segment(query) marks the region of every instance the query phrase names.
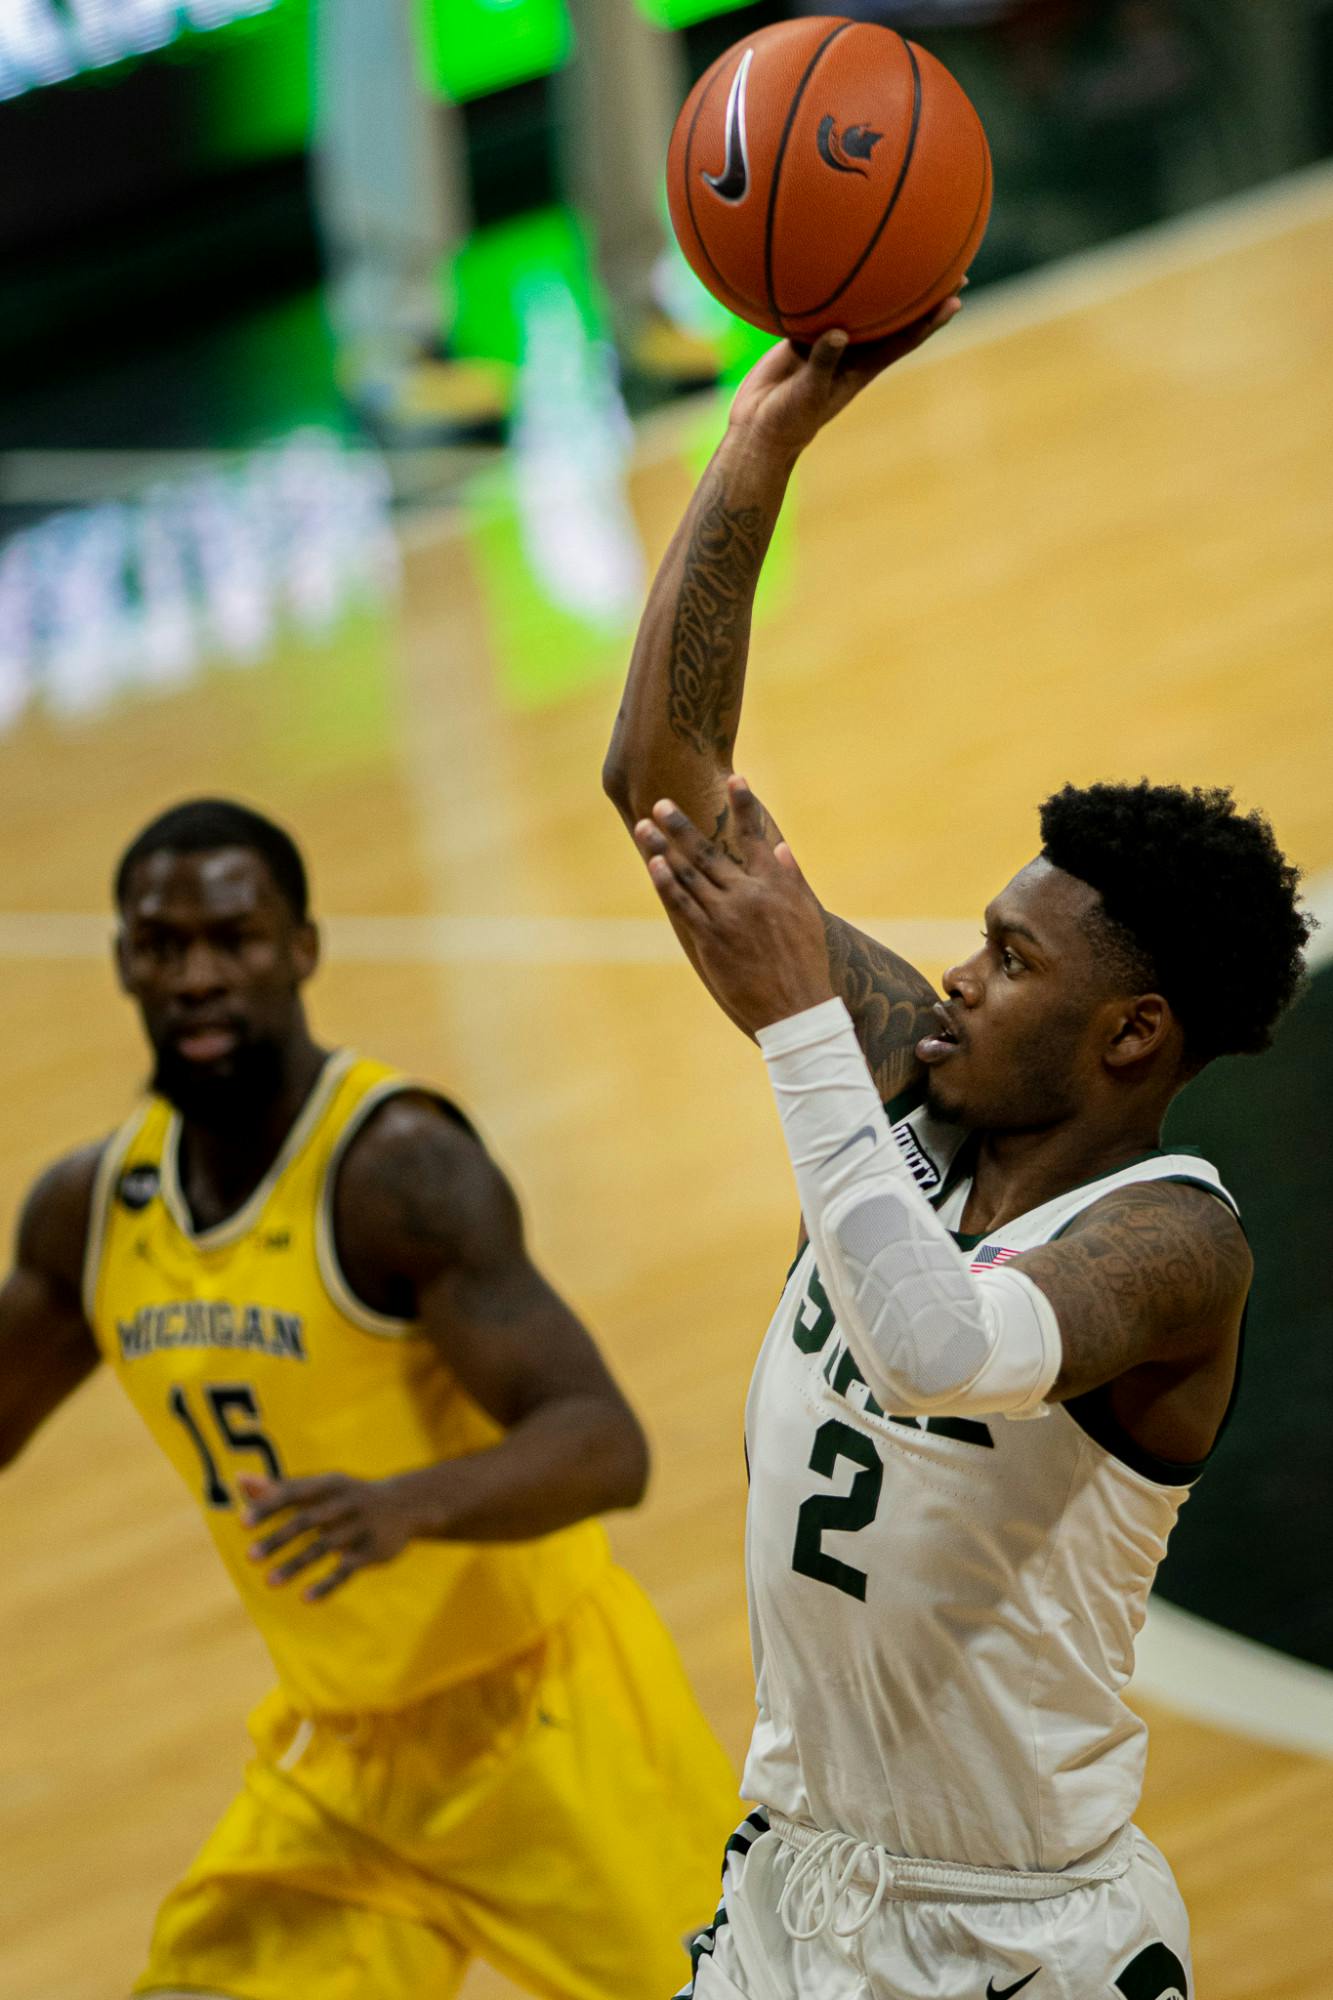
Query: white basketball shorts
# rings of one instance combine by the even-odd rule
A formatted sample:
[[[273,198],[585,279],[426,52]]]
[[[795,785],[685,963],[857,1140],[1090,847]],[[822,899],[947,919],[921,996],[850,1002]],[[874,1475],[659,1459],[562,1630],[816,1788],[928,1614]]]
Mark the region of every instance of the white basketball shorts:
[[[1017,2000],[1190,2000],[1194,2000],[1186,1910],[1162,1854],[1134,1827],[1126,1828],[1088,1871],[1068,1870],[1057,1893],[1049,1893],[1056,1878],[897,1860],[878,1849],[837,1834],[817,1834],[754,1810],[726,1846],[722,1898],[714,1923],[693,1944],[693,1976],[678,2000]]]

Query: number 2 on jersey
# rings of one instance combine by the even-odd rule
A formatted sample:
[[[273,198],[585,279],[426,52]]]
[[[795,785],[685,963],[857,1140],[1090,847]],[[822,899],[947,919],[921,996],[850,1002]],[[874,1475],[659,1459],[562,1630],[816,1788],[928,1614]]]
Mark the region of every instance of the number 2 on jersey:
[[[834,1587],[863,1602],[866,1596],[867,1573],[824,1552],[821,1535],[828,1529],[854,1533],[873,1522],[879,1501],[883,1479],[883,1466],[871,1437],[834,1418],[823,1423],[815,1434],[809,1469],[829,1478],[839,1459],[847,1459],[859,1468],[845,1497],[814,1495],[800,1505],[791,1566],[797,1572]]]
[[[251,1386],[208,1384],[202,1389],[215,1427],[223,1445],[232,1452],[247,1452],[259,1457],[267,1478],[279,1480],[283,1475],[276,1448],[257,1422],[261,1414],[256,1394]],[[173,1386],[168,1399],[169,1409],[189,1435],[200,1460],[204,1481],[203,1499],[209,1508],[224,1509],[234,1505],[231,1492],[219,1474],[218,1464],[202,1426],[191,1410],[182,1386]],[[252,1422],[247,1426],[236,1421],[237,1415]]]

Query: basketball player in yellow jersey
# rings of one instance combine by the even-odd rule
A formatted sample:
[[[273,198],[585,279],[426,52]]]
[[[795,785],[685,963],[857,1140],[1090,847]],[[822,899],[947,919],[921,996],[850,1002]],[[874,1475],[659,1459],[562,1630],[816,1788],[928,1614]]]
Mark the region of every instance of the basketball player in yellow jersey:
[[[633,1581],[611,1563],[597,1513],[639,1501],[647,1472],[643,1435],[584,1328],[527,1259],[515,1198],[464,1117],[436,1093],[372,1061],[314,1044],[300,998],[318,957],[301,858],[285,832],[242,807],[200,800],[170,810],[135,839],[117,873],[119,976],[140,1010],[156,1064],[151,1093],[112,1140],[61,1159],[33,1188],[20,1223],[17,1266],[0,1295],[0,1458],[12,1458],[42,1421],[104,1359],[203,1508],[219,1552],[272,1653],[281,1685],[251,1719],[256,1751],[240,1794],[162,1909],[138,1993],[248,2000],[446,2000],[478,1954],[534,1993],[578,2000],[658,2000],[684,1976],[683,1935],[708,1921],[718,1846],[736,1817],[736,1784],[690,1693],[669,1637]]]

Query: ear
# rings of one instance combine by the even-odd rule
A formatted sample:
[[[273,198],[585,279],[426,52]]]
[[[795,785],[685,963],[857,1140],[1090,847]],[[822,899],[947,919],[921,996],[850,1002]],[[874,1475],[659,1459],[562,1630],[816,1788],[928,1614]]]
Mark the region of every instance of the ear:
[[[1119,1004],[1111,1038],[1103,1051],[1108,1067],[1121,1070],[1142,1062],[1158,1053],[1178,1029],[1174,1014],[1163,996],[1152,993],[1135,997]]]
[[[293,939],[293,959],[296,969],[298,985],[306,983],[318,967],[321,947],[320,936],[317,926],[310,921],[297,926]]]

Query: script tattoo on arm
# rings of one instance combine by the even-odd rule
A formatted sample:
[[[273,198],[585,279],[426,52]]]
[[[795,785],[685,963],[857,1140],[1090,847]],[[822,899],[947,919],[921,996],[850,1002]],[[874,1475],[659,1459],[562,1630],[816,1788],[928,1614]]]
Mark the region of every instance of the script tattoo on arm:
[[[878,1092],[886,1103],[901,1092],[918,1074],[915,1045],[931,1028],[936,994],[924,976],[903,959],[850,924],[825,912],[824,925],[834,990],[846,1004]]]
[[[705,481],[685,552],[669,642],[667,717],[671,734],[723,770],[729,768],[742,705],[754,594],[781,503],[730,505],[725,478],[715,472]],[[875,1082],[887,1102],[916,1077],[915,1045],[930,1026],[935,994],[926,979],[905,961],[847,923],[825,914],[832,983],[850,1011]],[[715,812],[712,838],[734,862],[745,865],[732,837],[730,806]],[[782,834],[766,812],[763,836],[775,846]],[[684,949],[697,965],[691,939],[677,926]]]
[[[701,755],[729,762],[740,715],[754,593],[774,523],[759,505],[730,509],[721,477],[710,480],[687,547],[671,635],[668,668],[668,718],[671,731]]]
[[[1202,1189],[1160,1180],[1136,1185],[1093,1204],[1059,1241],[1022,1255],[1015,1263],[1048,1297],[1059,1319],[1064,1356],[1051,1400],[1066,1401],[1149,1363],[1186,1365],[1203,1356],[1239,1318],[1252,1276],[1253,1260],[1239,1223],[1226,1205]]]

